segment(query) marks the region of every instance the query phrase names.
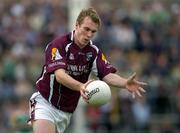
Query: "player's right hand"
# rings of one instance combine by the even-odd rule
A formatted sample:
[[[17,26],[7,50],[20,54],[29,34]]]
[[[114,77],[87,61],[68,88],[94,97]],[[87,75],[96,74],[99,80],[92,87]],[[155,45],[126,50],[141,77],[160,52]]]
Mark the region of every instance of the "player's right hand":
[[[90,80],[85,83],[81,85],[83,86],[80,87],[80,93],[83,99],[88,103],[88,98],[86,94],[89,92],[86,90],[86,86],[91,82],[94,80]]]

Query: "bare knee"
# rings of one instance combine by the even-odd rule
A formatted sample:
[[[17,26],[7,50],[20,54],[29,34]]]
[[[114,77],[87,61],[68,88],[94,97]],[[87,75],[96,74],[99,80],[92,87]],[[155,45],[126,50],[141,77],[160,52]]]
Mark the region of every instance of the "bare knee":
[[[52,122],[48,120],[40,119],[38,120],[36,120],[32,122],[33,130],[34,133],[56,133],[56,131],[55,124]]]

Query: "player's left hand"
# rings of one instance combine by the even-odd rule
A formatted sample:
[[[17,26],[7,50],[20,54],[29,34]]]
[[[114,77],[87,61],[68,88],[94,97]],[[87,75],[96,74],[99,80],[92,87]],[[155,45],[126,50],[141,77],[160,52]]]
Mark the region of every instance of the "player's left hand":
[[[145,92],[145,89],[144,91],[143,86],[147,85],[147,83],[142,82],[138,81],[135,79],[136,75],[136,73],[132,74],[132,75],[128,77],[125,87],[126,87],[128,91],[132,93],[132,97],[135,98],[136,95],[141,97],[141,95],[142,97],[141,92]]]

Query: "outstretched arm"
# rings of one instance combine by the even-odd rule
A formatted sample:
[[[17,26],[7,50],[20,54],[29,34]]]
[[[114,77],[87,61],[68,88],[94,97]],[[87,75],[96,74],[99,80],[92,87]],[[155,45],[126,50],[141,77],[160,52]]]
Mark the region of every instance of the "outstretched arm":
[[[136,73],[135,73],[127,78],[124,78],[116,74],[112,73],[111,73],[107,75],[103,78],[104,81],[110,85],[121,88],[125,88],[130,92],[131,92],[134,99],[135,95],[142,96],[140,92],[145,92],[145,90],[143,88],[144,85],[148,85],[146,83],[138,81],[135,79]]]

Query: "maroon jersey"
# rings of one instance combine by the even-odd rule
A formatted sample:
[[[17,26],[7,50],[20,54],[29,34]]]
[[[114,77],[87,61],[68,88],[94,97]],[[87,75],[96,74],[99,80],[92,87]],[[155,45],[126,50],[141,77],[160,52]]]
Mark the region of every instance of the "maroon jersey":
[[[57,37],[57,38],[47,45],[45,52],[45,62],[41,76],[36,83],[37,89],[45,99],[55,106],[57,108],[63,111],[73,113],[78,103],[80,95],[80,92],[72,90],[57,82],[55,76],[54,71],[58,69],[65,69],[68,74],[75,79],[83,83],[87,82],[89,76],[91,72],[94,72],[99,79],[101,79],[108,74],[116,72],[116,70],[105,58],[102,52],[94,45],[92,41],[88,42],[90,43],[82,49],[78,47],[78,45],[74,43],[73,38],[74,32],[73,32],[61,37]]]

